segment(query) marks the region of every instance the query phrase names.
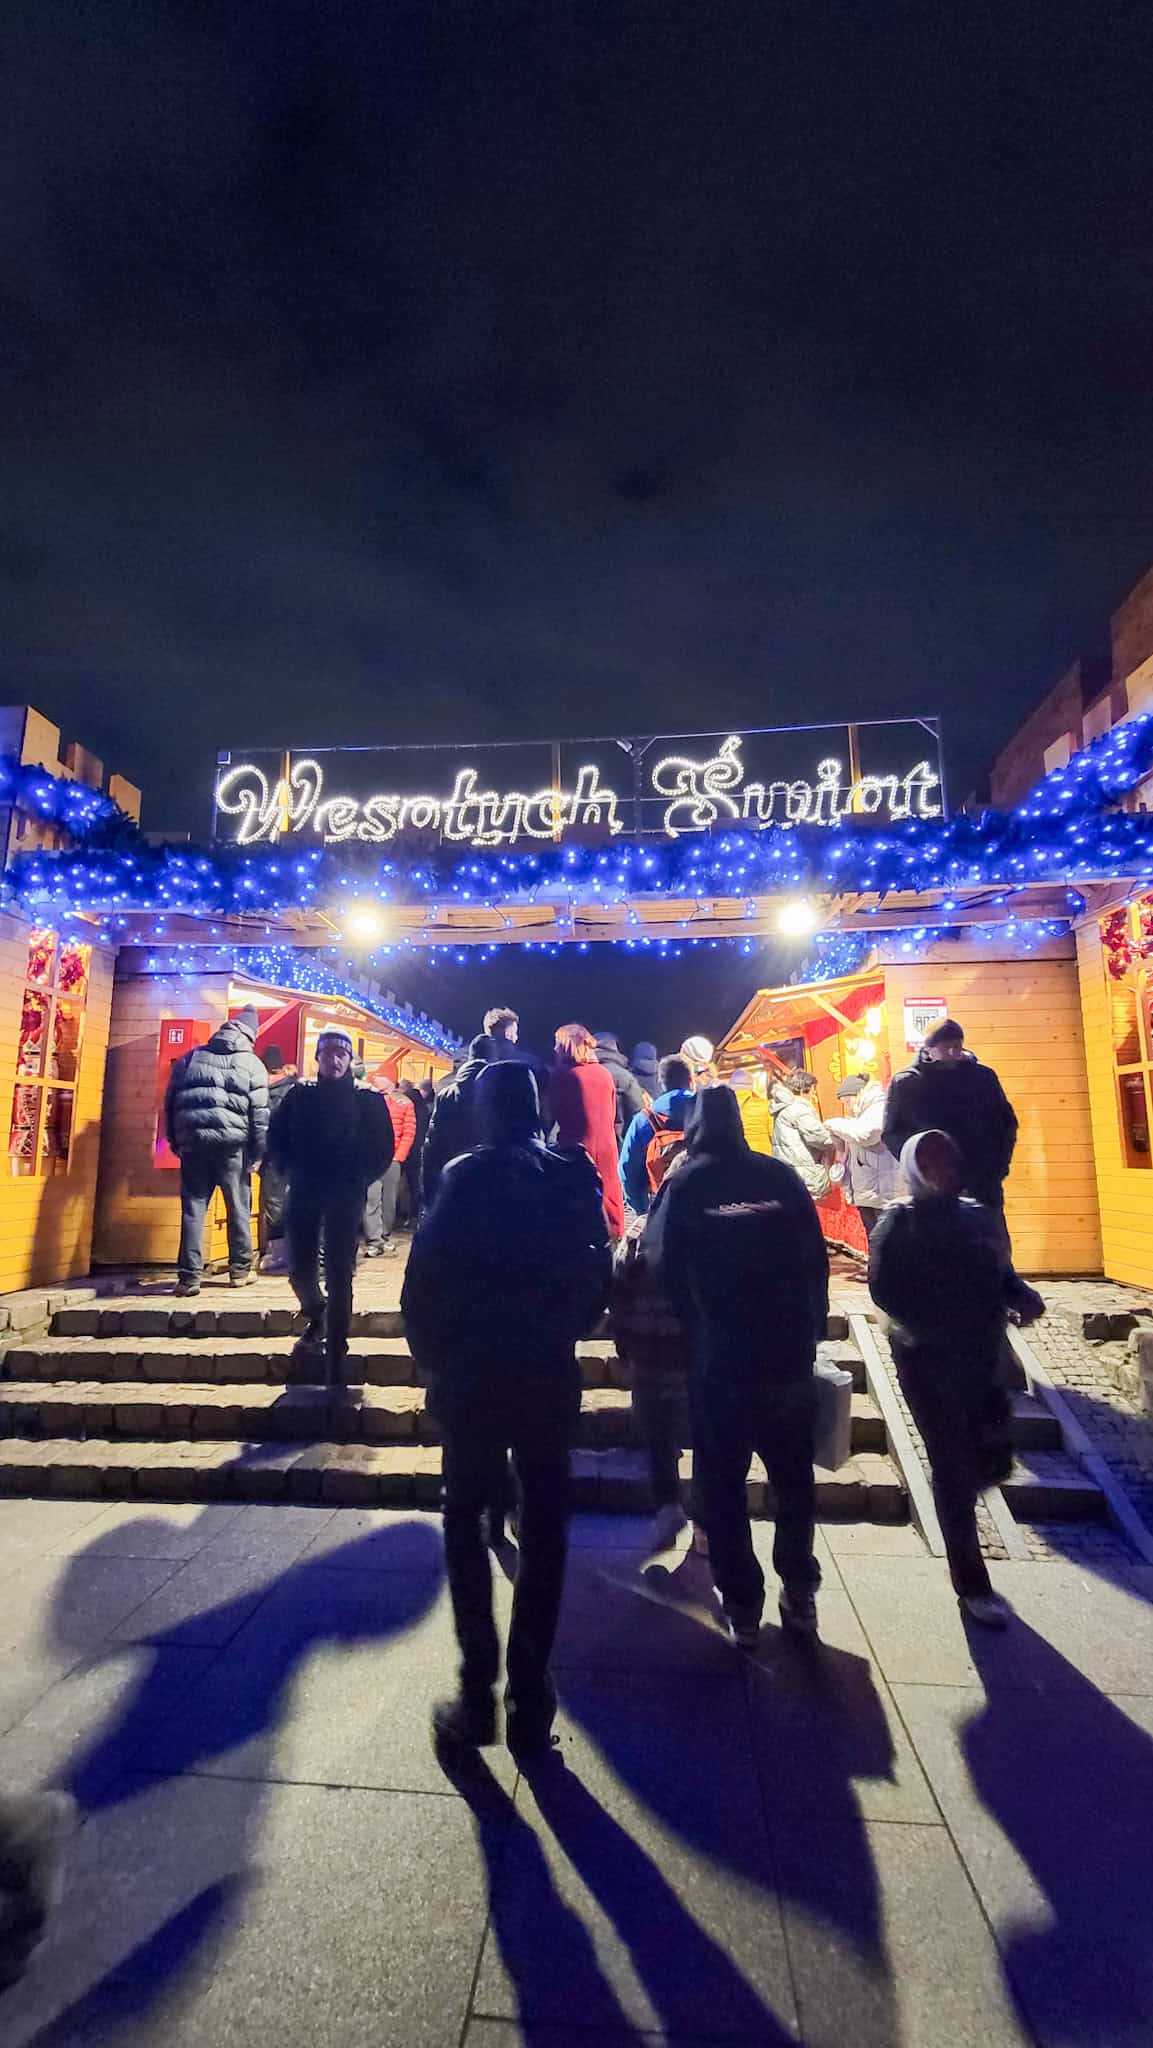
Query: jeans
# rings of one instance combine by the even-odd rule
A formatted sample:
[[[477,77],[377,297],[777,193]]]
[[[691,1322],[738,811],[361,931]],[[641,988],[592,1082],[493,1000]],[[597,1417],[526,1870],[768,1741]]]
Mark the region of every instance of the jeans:
[[[632,1412],[648,1458],[653,1506],[657,1509],[681,1502],[679,1458],[691,1436],[687,1397],[684,1392],[649,1383],[639,1376],[632,1392]]]
[[[570,1448],[579,1412],[579,1389],[574,1368],[563,1376],[505,1386],[495,1400],[487,1386],[484,1394],[437,1399],[436,1407],[442,1430],[444,1539],[447,1574],[461,1656],[461,1694],[472,1701],[488,1699],[499,1671],[499,1643],[493,1615],[491,1566],[482,1526],[483,1514],[505,1484],[505,1461],[510,1451],[520,1494],[518,1560],[507,1654],[508,1695],[520,1717],[552,1719],[553,1698],[548,1665],[558,1619],[566,1563]]]
[[[370,1184],[366,1195],[364,1213],[364,1236],[366,1244],[371,1247],[379,1247],[391,1237],[395,1224],[401,1172],[401,1163],[394,1160],[381,1178]]]
[[[314,1323],[324,1322],[326,1356],[330,1367],[341,1367],[347,1354],[353,1302],[353,1281],[365,1201],[363,1186],[344,1183],[328,1186],[305,1180],[298,1173],[290,1183],[285,1216],[290,1281],[302,1309]],[[319,1262],[321,1230],[323,1234],[327,1303],[320,1284]]]
[[[961,1597],[986,1595],[991,1591],[991,1580],[980,1546],[975,1510],[977,1497],[989,1475],[982,1468],[981,1423],[981,1391],[969,1375],[961,1376],[946,1357],[904,1356],[894,1351],[899,1381],[930,1460],[934,1498],[954,1590]],[[990,1399],[996,1399],[991,1368],[988,1377]]]
[[[814,1554],[815,1492],[813,1465],[815,1402],[811,1377],[772,1390],[723,1383],[696,1377],[692,1397],[695,1484],[708,1540],[713,1577],[727,1613],[760,1615],[764,1596],[764,1576],[754,1552],[746,1498],[746,1481],[753,1452],[761,1456],[774,1491],[777,1516],[772,1563],[788,1591],[812,1591],[822,1576]]]
[[[249,1271],[252,1261],[251,1205],[251,1174],[242,1151],[205,1148],[183,1154],[180,1169],[180,1186],[182,1219],[177,1271],[181,1280],[199,1280],[203,1269],[203,1232],[209,1202],[219,1186],[226,1206],[229,1266],[230,1273],[240,1277]]]
[[[261,1237],[263,1245],[282,1239],[285,1231],[285,1213],[287,1194],[287,1178],[267,1161],[261,1168],[260,1183],[260,1205]]]

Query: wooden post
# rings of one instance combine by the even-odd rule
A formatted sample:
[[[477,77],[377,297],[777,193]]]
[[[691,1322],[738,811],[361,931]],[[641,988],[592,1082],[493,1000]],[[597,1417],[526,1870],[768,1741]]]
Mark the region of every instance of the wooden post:
[[[852,813],[858,813],[862,807],[857,786],[861,779],[860,733],[857,725],[851,724],[847,726],[850,788],[853,796],[849,807]]]

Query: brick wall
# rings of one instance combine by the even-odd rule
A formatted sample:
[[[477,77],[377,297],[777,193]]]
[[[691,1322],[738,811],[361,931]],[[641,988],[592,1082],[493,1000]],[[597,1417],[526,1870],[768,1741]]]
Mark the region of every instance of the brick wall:
[[[1063,734],[1072,733],[1079,742],[1083,709],[1084,673],[1082,661],[1076,661],[1067,671],[1016,733],[994,763],[990,776],[990,794],[993,807],[1000,809],[1011,809],[1021,802],[1045,775],[1044,756],[1046,749]]]
[[[1153,569],[1150,569],[1113,615],[1111,622],[1111,635],[1114,674],[1120,683],[1153,655]]]

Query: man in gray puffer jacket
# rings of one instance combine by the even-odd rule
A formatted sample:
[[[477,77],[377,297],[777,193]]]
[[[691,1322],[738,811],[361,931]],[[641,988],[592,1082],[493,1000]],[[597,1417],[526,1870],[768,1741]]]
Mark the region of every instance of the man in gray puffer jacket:
[[[253,1050],[259,1023],[255,1009],[247,1008],[217,1031],[205,1046],[195,1048],[174,1064],[166,1093],[165,1114],[168,1142],[180,1159],[182,1219],[176,1294],[189,1297],[199,1293],[203,1259],[203,1229],[209,1203],[217,1186],[223,1194],[227,1216],[230,1279],[233,1286],[245,1286],[252,1280],[251,1168],[263,1158],[269,1126],[268,1072]]]

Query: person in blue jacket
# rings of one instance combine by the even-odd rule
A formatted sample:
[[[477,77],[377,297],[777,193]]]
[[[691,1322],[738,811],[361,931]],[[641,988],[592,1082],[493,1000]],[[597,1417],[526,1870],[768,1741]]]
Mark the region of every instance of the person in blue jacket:
[[[649,1149],[656,1133],[662,1129],[683,1133],[694,1094],[693,1075],[687,1061],[674,1054],[661,1060],[658,1069],[659,1091],[648,1111],[638,1112],[627,1128],[620,1155],[621,1178],[628,1207],[638,1216],[647,1214],[655,1190],[649,1181]]]

